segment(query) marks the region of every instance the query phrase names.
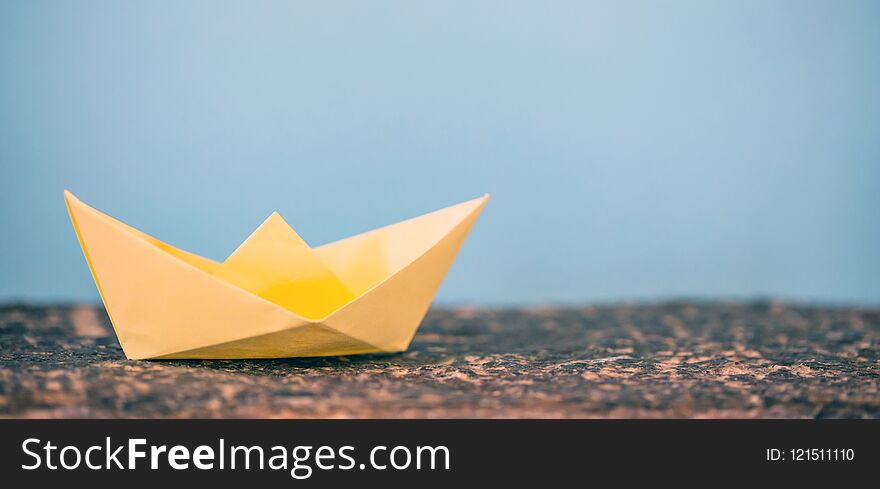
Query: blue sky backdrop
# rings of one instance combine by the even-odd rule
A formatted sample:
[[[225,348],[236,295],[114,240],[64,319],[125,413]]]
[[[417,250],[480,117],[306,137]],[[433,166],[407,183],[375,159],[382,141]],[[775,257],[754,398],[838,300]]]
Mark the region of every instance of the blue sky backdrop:
[[[508,304],[680,297],[775,297],[827,301],[880,303],[880,1],[734,1],[510,2],[93,2],[5,1],[0,8],[0,300],[99,300],[63,206],[62,189],[69,188],[83,201],[178,247],[221,260],[271,212],[276,209],[310,244],[319,244],[491,192],[492,198],[441,289],[439,301]]]

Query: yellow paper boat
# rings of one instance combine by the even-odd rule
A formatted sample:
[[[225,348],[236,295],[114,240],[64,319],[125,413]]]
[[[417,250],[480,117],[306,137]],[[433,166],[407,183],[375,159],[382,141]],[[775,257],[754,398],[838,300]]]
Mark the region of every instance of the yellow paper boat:
[[[65,200],[76,234],[124,353],[131,359],[224,359],[323,356],[406,350],[457,252],[488,199],[489,195],[315,248],[310,248],[275,212],[222,263],[172,247],[90,207],[65,190]]]

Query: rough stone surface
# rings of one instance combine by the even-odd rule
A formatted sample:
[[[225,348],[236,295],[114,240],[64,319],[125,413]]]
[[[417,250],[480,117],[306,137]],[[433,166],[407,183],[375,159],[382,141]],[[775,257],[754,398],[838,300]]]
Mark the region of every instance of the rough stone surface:
[[[18,305],[0,306],[0,417],[821,417],[880,417],[880,309],[818,307],[768,302],[738,303],[668,303],[514,310],[432,309],[407,353],[310,359],[231,361],[131,361],[124,359],[103,309],[90,306],[41,307]]]

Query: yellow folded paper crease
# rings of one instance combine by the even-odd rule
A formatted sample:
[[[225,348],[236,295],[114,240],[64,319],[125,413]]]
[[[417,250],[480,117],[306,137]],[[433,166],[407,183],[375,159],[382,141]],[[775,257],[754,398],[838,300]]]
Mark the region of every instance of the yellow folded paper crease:
[[[406,350],[463,241],[488,199],[489,195],[312,249],[277,213],[273,213],[222,263],[177,249],[88,206],[65,190],[64,198],[81,247],[124,353],[131,359],[224,359],[323,356]]]

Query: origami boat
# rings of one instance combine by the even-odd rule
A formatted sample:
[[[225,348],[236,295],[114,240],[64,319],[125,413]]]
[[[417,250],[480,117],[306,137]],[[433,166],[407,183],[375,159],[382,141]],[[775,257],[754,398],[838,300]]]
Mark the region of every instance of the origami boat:
[[[323,356],[406,350],[457,252],[488,199],[489,195],[315,248],[310,248],[275,212],[222,263],[177,249],[94,209],[65,191],[67,208],[87,262],[124,353],[129,359],[224,359]]]

